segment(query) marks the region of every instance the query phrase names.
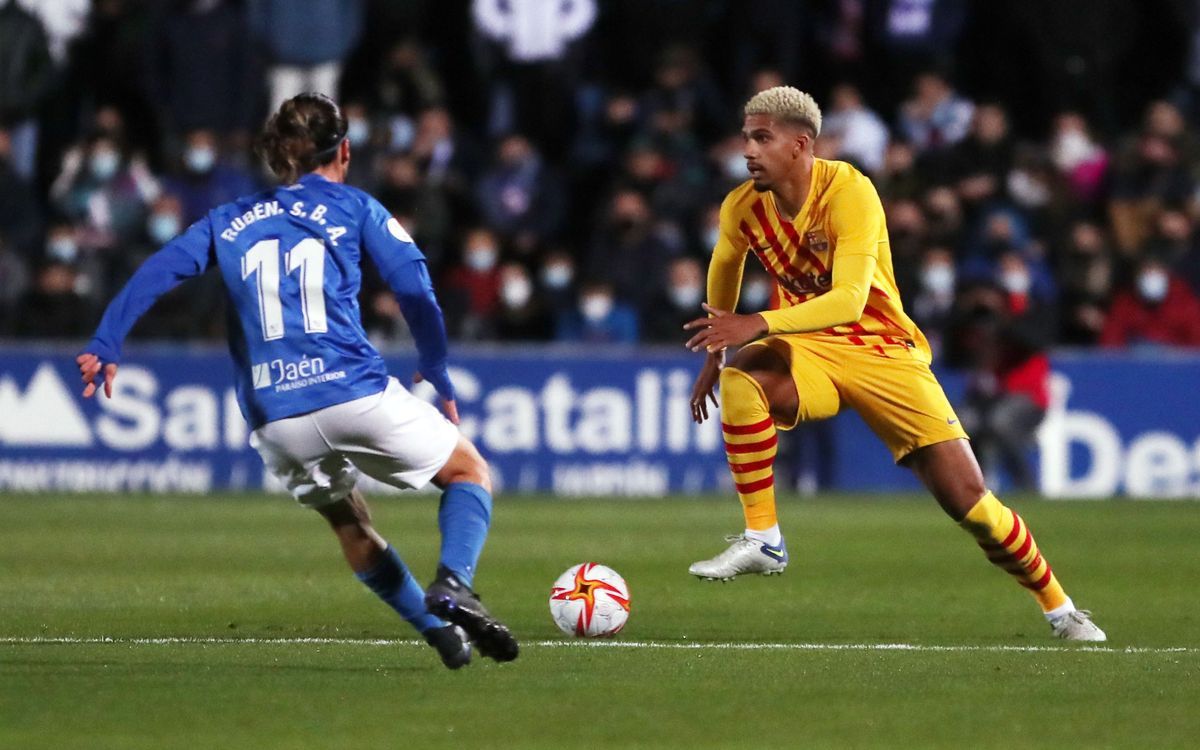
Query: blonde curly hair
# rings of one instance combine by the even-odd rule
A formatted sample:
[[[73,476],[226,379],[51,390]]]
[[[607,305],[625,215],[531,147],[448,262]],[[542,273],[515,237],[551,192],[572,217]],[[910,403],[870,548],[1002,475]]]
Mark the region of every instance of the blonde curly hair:
[[[812,130],[815,138],[820,133],[822,121],[821,110],[811,95],[789,86],[777,86],[758,92],[744,106],[744,115],[769,115],[790,123],[807,126]]]

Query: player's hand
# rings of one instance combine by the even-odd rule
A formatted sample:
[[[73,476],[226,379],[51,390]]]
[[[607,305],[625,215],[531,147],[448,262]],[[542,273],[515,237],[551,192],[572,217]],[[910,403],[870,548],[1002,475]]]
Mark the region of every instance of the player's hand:
[[[102,380],[105,396],[111,400],[113,382],[117,373],[118,365],[114,363],[103,364],[95,354],[85,353],[78,356],[76,360],[80,370],[82,380],[86,385],[82,395],[86,398],[91,398],[97,391],[97,378],[103,368]]]
[[[456,425],[460,425],[460,418],[458,413],[455,399],[442,399],[442,410],[449,421]],[[425,380],[424,376],[419,371],[414,374],[412,381],[414,385]]]
[[[731,346],[737,347],[768,333],[768,325],[760,314],[741,315],[715,309],[703,302],[702,308],[712,316],[699,318],[684,324],[683,329],[699,331],[684,345],[693,351],[705,350],[711,353]]]
[[[708,354],[694,384],[690,401],[693,420],[699,425],[709,418],[707,401],[711,400],[714,407],[718,406],[714,390],[719,378],[720,371],[724,363],[724,349],[720,351]]]

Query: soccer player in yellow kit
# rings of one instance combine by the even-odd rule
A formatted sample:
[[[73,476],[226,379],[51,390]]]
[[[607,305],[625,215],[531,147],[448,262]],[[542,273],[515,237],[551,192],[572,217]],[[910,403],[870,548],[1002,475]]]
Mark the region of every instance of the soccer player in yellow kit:
[[[727,580],[741,574],[781,574],[789,560],[776,517],[773,467],[777,430],[835,415],[843,404],[856,410],[889,448],[897,462],[913,470],[943,508],[982,547],[989,560],[1006,571],[1033,594],[1058,638],[1104,642],[1106,634],[1067,596],[1023,520],[988,491],[961,424],[930,369],[931,352],[925,337],[903,310],[896,286],[882,203],[869,179],[847,163],[813,158],[813,143],[821,128],[821,112],[812,97],[792,87],[775,87],[758,93],[745,105],[743,135],[750,179],[730,192],[721,206],[719,235],[708,272],[708,315],[684,326],[695,333],[686,346],[708,354],[692,394],[693,418],[699,423],[708,418],[707,402],[718,382],[726,453],[745,517],[745,531],[721,555],[692,565],[689,573],[708,580]],[[735,314],[746,254],[752,252],[777,281],[779,309],[748,315]],[[727,366],[723,361],[728,347],[740,348]]]

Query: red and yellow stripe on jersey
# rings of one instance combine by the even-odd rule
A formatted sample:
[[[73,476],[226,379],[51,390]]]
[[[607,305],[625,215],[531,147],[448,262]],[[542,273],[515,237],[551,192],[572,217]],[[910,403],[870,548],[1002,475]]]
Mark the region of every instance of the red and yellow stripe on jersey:
[[[731,191],[721,206],[719,235],[708,273],[708,303],[718,309],[733,310],[737,303],[745,257],[751,251],[777,282],[779,308],[763,313],[771,334],[806,334],[870,348],[887,357],[889,347],[910,347],[928,363],[931,354],[925,337],[902,308],[894,274],[883,208],[870,180],[847,163],[815,158],[810,186],[804,206],[790,222],[781,215],[771,192],[757,192],[749,180]]]

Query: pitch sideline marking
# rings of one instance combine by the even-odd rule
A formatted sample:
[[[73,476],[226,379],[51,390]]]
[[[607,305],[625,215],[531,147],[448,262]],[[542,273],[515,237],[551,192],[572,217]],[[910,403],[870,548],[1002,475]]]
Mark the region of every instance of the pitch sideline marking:
[[[544,648],[697,650],[851,651],[951,652],[1080,653],[1135,654],[1200,653],[1200,648],[1186,647],[1133,647],[1113,648],[1097,646],[941,645],[925,645],[902,643],[831,643],[679,642],[663,641],[584,640],[542,640],[521,644]],[[276,638],[244,637],[168,637],[134,638],[93,637],[87,638],[34,636],[30,637],[0,637],[1,645],[340,645],[363,646],[427,646],[423,641],[412,639],[383,639],[312,637]]]

